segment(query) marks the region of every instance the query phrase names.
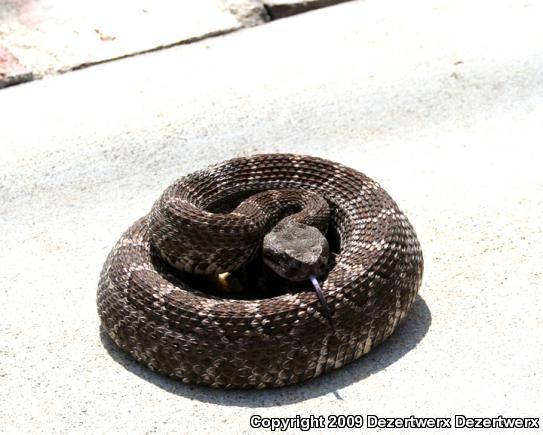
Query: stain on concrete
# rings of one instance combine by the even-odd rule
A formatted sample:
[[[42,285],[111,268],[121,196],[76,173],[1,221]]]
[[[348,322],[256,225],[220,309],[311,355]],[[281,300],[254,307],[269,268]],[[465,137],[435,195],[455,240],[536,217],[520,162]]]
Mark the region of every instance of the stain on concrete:
[[[5,47],[0,44],[0,88],[32,80],[33,76],[32,72],[27,70],[24,65],[21,64],[18,58]]]

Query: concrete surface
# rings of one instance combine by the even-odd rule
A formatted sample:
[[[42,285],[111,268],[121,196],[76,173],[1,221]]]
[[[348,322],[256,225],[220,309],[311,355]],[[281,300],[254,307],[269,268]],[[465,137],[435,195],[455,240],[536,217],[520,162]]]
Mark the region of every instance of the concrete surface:
[[[90,2],[67,0],[9,0],[0,2],[0,48],[8,52],[36,78],[46,75],[154,49],[230,32],[248,24],[260,23],[266,14],[263,5],[259,6],[250,0],[243,0],[243,4],[252,6],[243,8],[233,0],[162,0],[158,1],[144,0],[94,0]],[[19,69],[14,69],[11,63],[0,62],[0,73],[6,77],[0,84],[9,85],[21,74]]]
[[[113,2],[106,0],[87,2],[68,0],[0,0],[0,88],[6,87],[49,75],[73,70],[103,62],[159,49],[187,43],[265,23],[271,19],[277,19],[342,2],[348,0],[186,0],[182,1],[166,0],[117,0]]]
[[[2,90],[0,94],[0,229],[2,233],[0,327],[0,430],[7,433],[250,433],[249,416],[282,417],[355,413],[388,416],[542,416],[543,395],[541,367],[542,339],[543,174],[541,170],[543,126],[543,4],[537,1],[371,0],[347,3],[219,37]],[[418,232],[425,254],[425,274],[421,297],[394,337],[356,363],[302,386],[262,392],[218,391],[187,386],[152,373],[118,352],[99,331],[94,299],[99,271],[111,246],[130,223],[147,211],[161,191],[179,175],[229,157],[267,151],[290,151],[315,154],[349,164],[378,180],[404,209]]]

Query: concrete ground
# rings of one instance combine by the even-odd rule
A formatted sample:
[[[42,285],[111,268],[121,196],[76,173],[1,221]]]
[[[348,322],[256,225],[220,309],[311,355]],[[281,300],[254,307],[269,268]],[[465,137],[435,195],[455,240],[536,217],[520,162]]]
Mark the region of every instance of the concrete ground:
[[[224,34],[295,14],[339,3],[346,0],[119,0],[96,0],[89,2],[66,0],[2,0],[0,4],[0,88],[87,66],[172,46],[189,43],[214,35]]]
[[[543,416],[542,345],[543,171],[543,48],[542,3],[535,0],[443,0],[369,0],[346,3],[200,42],[114,62],[0,91],[0,229],[2,236],[0,326],[0,431],[7,433],[250,433],[249,416],[282,417],[340,414],[374,414],[385,417]],[[270,391],[219,391],[185,385],[152,373],[117,351],[100,333],[94,298],[99,271],[111,246],[130,223],[148,211],[158,194],[178,176],[231,156],[280,151],[307,153],[337,160],[363,171],[381,183],[404,209],[418,233],[425,253],[425,279],[414,309],[393,337],[356,363],[303,385]]]
[[[73,69],[82,65],[96,63],[154,49],[158,47],[177,44],[215,34],[224,34],[241,28],[243,24],[239,18],[226,7],[227,0],[185,0],[181,2],[170,0],[151,1],[145,0],[95,0],[90,3],[70,0],[9,0],[0,4],[0,47],[5,53],[0,59],[0,86]],[[14,57],[18,63],[5,61]]]

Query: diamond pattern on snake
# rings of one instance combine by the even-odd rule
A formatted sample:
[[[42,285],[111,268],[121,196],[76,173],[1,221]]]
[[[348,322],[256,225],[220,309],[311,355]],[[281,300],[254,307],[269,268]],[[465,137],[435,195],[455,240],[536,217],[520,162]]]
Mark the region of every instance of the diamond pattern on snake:
[[[164,191],[147,214],[130,226],[112,249],[102,269],[97,292],[97,305],[102,327],[119,347],[152,370],[192,383],[219,388],[271,388],[303,382],[343,366],[361,357],[391,335],[407,314],[419,290],[423,271],[423,258],[419,242],[412,226],[393,200],[378,184],[360,172],[335,162],[315,157],[289,154],[263,154],[232,159],[183,176]]]

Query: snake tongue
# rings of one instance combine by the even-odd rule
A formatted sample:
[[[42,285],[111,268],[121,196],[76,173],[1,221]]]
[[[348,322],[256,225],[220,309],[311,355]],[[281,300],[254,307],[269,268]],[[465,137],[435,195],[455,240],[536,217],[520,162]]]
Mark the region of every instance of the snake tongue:
[[[316,276],[312,275],[309,278],[311,283],[313,284],[315,291],[316,292],[323,309],[323,313],[324,317],[326,317],[330,324],[333,330],[334,328],[335,330],[332,320],[328,305]]]

